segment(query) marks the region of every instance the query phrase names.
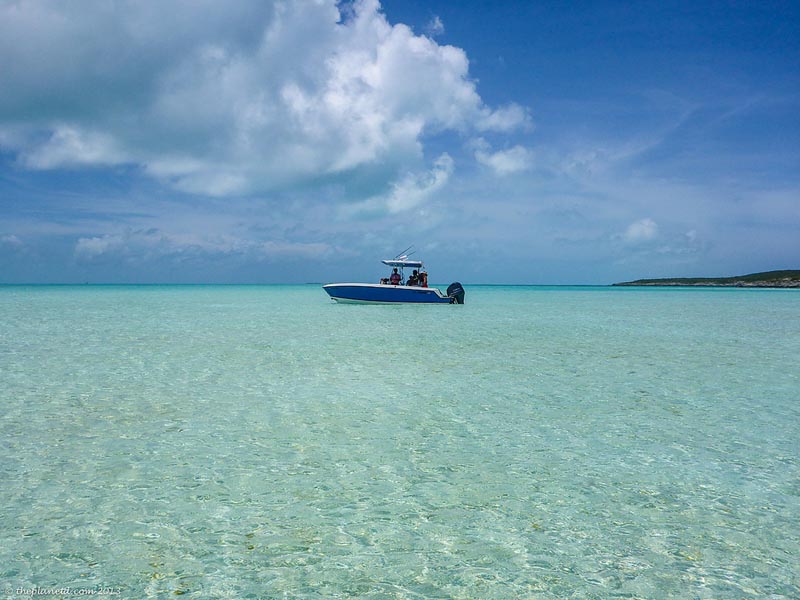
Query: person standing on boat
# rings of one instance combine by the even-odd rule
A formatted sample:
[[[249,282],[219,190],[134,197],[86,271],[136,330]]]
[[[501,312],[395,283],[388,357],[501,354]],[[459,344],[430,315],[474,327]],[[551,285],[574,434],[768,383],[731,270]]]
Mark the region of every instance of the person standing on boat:
[[[397,268],[394,268],[392,273],[389,279],[390,279],[390,283],[393,285],[399,285],[402,279],[399,273]]]
[[[419,279],[418,286],[423,287],[427,288],[428,286],[428,281],[427,272],[423,271],[419,273]]]
[[[406,285],[411,286],[418,286],[419,284],[419,279],[418,270],[414,269],[412,274],[408,279]]]

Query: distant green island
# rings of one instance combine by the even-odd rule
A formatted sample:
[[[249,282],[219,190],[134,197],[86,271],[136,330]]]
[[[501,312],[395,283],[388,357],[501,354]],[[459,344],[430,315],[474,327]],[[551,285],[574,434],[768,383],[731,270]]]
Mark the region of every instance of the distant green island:
[[[612,284],[616,286],[702,286],[725,287],[751,287],[774,288],[800,288],[800,270],[777,270],[733,277],[715,278],[676,278],[654,279],[642,279],[633,281]]]

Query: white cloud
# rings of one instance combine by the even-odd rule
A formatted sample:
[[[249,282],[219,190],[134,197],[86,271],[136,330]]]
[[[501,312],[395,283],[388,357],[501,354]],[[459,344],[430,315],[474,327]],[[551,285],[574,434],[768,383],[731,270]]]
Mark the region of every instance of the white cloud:
[[[398,213],[418,206],[434,193],[445,185],[453,171],[454,164],[452,159],[446,152],[436,160],[431,170],[421,175],[409,175],[396,184],[387,199],[387,207],[391,213]]]
[[[532,165],[532,153],[521,145],[517,145],[509,149],[495,152],[491,152],[491,149],[486,141],[480,140],[477,143],[477,149],[475,153],[476,160],[480,163],[491,168],[496,174],[501,176],[511,174],[529,169]]]
[[[444,24],[443,23],[438,15],[434,15],[425,28],[426,33],[430,36],[433,37],[441,35],[445,32]]]
[[[48,139],[22,153],[20,158],[23,164],[33,169],[49,169],[55,167],[85,165],[111,165],[126,162],[126,156],[118,147],[113,137],[103,132],[96,132],[88,130],[81,130],[70,126],[56,125]]]
[[[630,224],[627,228],[622,237],[624,241],[634,244],[651,241],[658,236],[658,225],[651,218],[644,218]]]
[[[0,236],[0,245],[4,245],[16,248],[22,247],[23,243],[21,239],[15,235],[12,234]]]
[[[229,234],[201,235],[193,233],[167,232],[163,230],[153,228],[145,230],[127,229],[121,232],[106,234],[100,236],[79,238],[75,246],[75,257],[85,263],[107,258],[140,264],[166,257],[180,258],[188,256],[237,255],[246,255],[256,260],[289,259],[293,258],[318,259],[336,251],[332,246],[324,243],[292,242],[283,240],[274,240],[262,241],[242,238]]]
[[[495,110],[484,107],[480,112],[480,118],[477,124],[477,128],[482,131],[488,131],[509,132],[521,128],[527,130],[531,130],[533,126],[528,110],[518,104],[510,103],[510,104]]]
[[[128,230],[121,233],[111,234],[87,238],[79,238],[75,247],[75,254],[78,259],[89,261],[108,255],[119,256],[135,261],[142,260],[169,253],[174,246],[166,235],[154,229],[141,231]]]
[[[324,243],[294,243],[278,241],[270,241],[260,244],[259,251],[268,259],[296,258],[311,259],[319,259],[332,253],[336,250],[331,246]]]
[[[0,71],[0,146],[17,153],[22,165],[35,169],[130,163],[177,189],[219,196],[288,188],[295,183],[323,179],[358,170],[397,174],[419,166],[426,134],[449,130],[506,132],[531,125],[526,109],[513,104],[497,109],[488,108],[478,96],[464,51],[414,34],[405,24],[390,25],[376,0],[361,0],[340,10],[335,0],[303,0],[269,3],[253,0],[226,5],[214,2],[108,3],[88,0],[77,10],[66,4],[35,0],[0,4],[0,53],[5,67]]]
[[[454,170],[454,160],[445,152],[434,163],[430,170],[420,173],[410,173],[392,185],[390,191],[384,195],[373,197],[342,209],[343,213],[347,215],[372,215],[396,214],[420,207],[447,183]]]

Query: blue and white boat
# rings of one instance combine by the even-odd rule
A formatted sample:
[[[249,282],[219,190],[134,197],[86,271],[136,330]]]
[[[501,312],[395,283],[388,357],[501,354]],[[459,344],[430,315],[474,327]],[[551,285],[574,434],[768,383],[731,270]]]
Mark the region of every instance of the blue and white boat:
[[[383,279],[378,283],[332,283],[324,285],[323,288],[335,302],[346,303],[391,304],[399,303],[460,304],[464,303],[464,290],[460,283],[456,282],[450,285],[444,295],[439,289],[427,287],[427,274],[422,261],[408,260],[405,255],[394,259],[388,259],[380,261],[393,270],[391,276]],[[415,282],[413,276],[406,280],[404,269],[414,269],[419,279]]]

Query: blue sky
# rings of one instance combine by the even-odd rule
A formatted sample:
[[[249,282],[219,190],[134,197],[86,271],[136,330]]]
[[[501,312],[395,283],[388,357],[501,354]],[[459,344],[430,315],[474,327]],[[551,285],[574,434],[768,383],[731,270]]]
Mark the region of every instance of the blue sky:
[[[436,281],[474,283],[599,284],[645,277],[724,275],[800,267],[800,9],[797,2],[457,2],[397,0],[338,3],[331,1],[82,2],[80,12],[60,1],[0,1],[0,282],[157,282],[280,283],[374,280],[383,274],[378,261],[413,244]]]

